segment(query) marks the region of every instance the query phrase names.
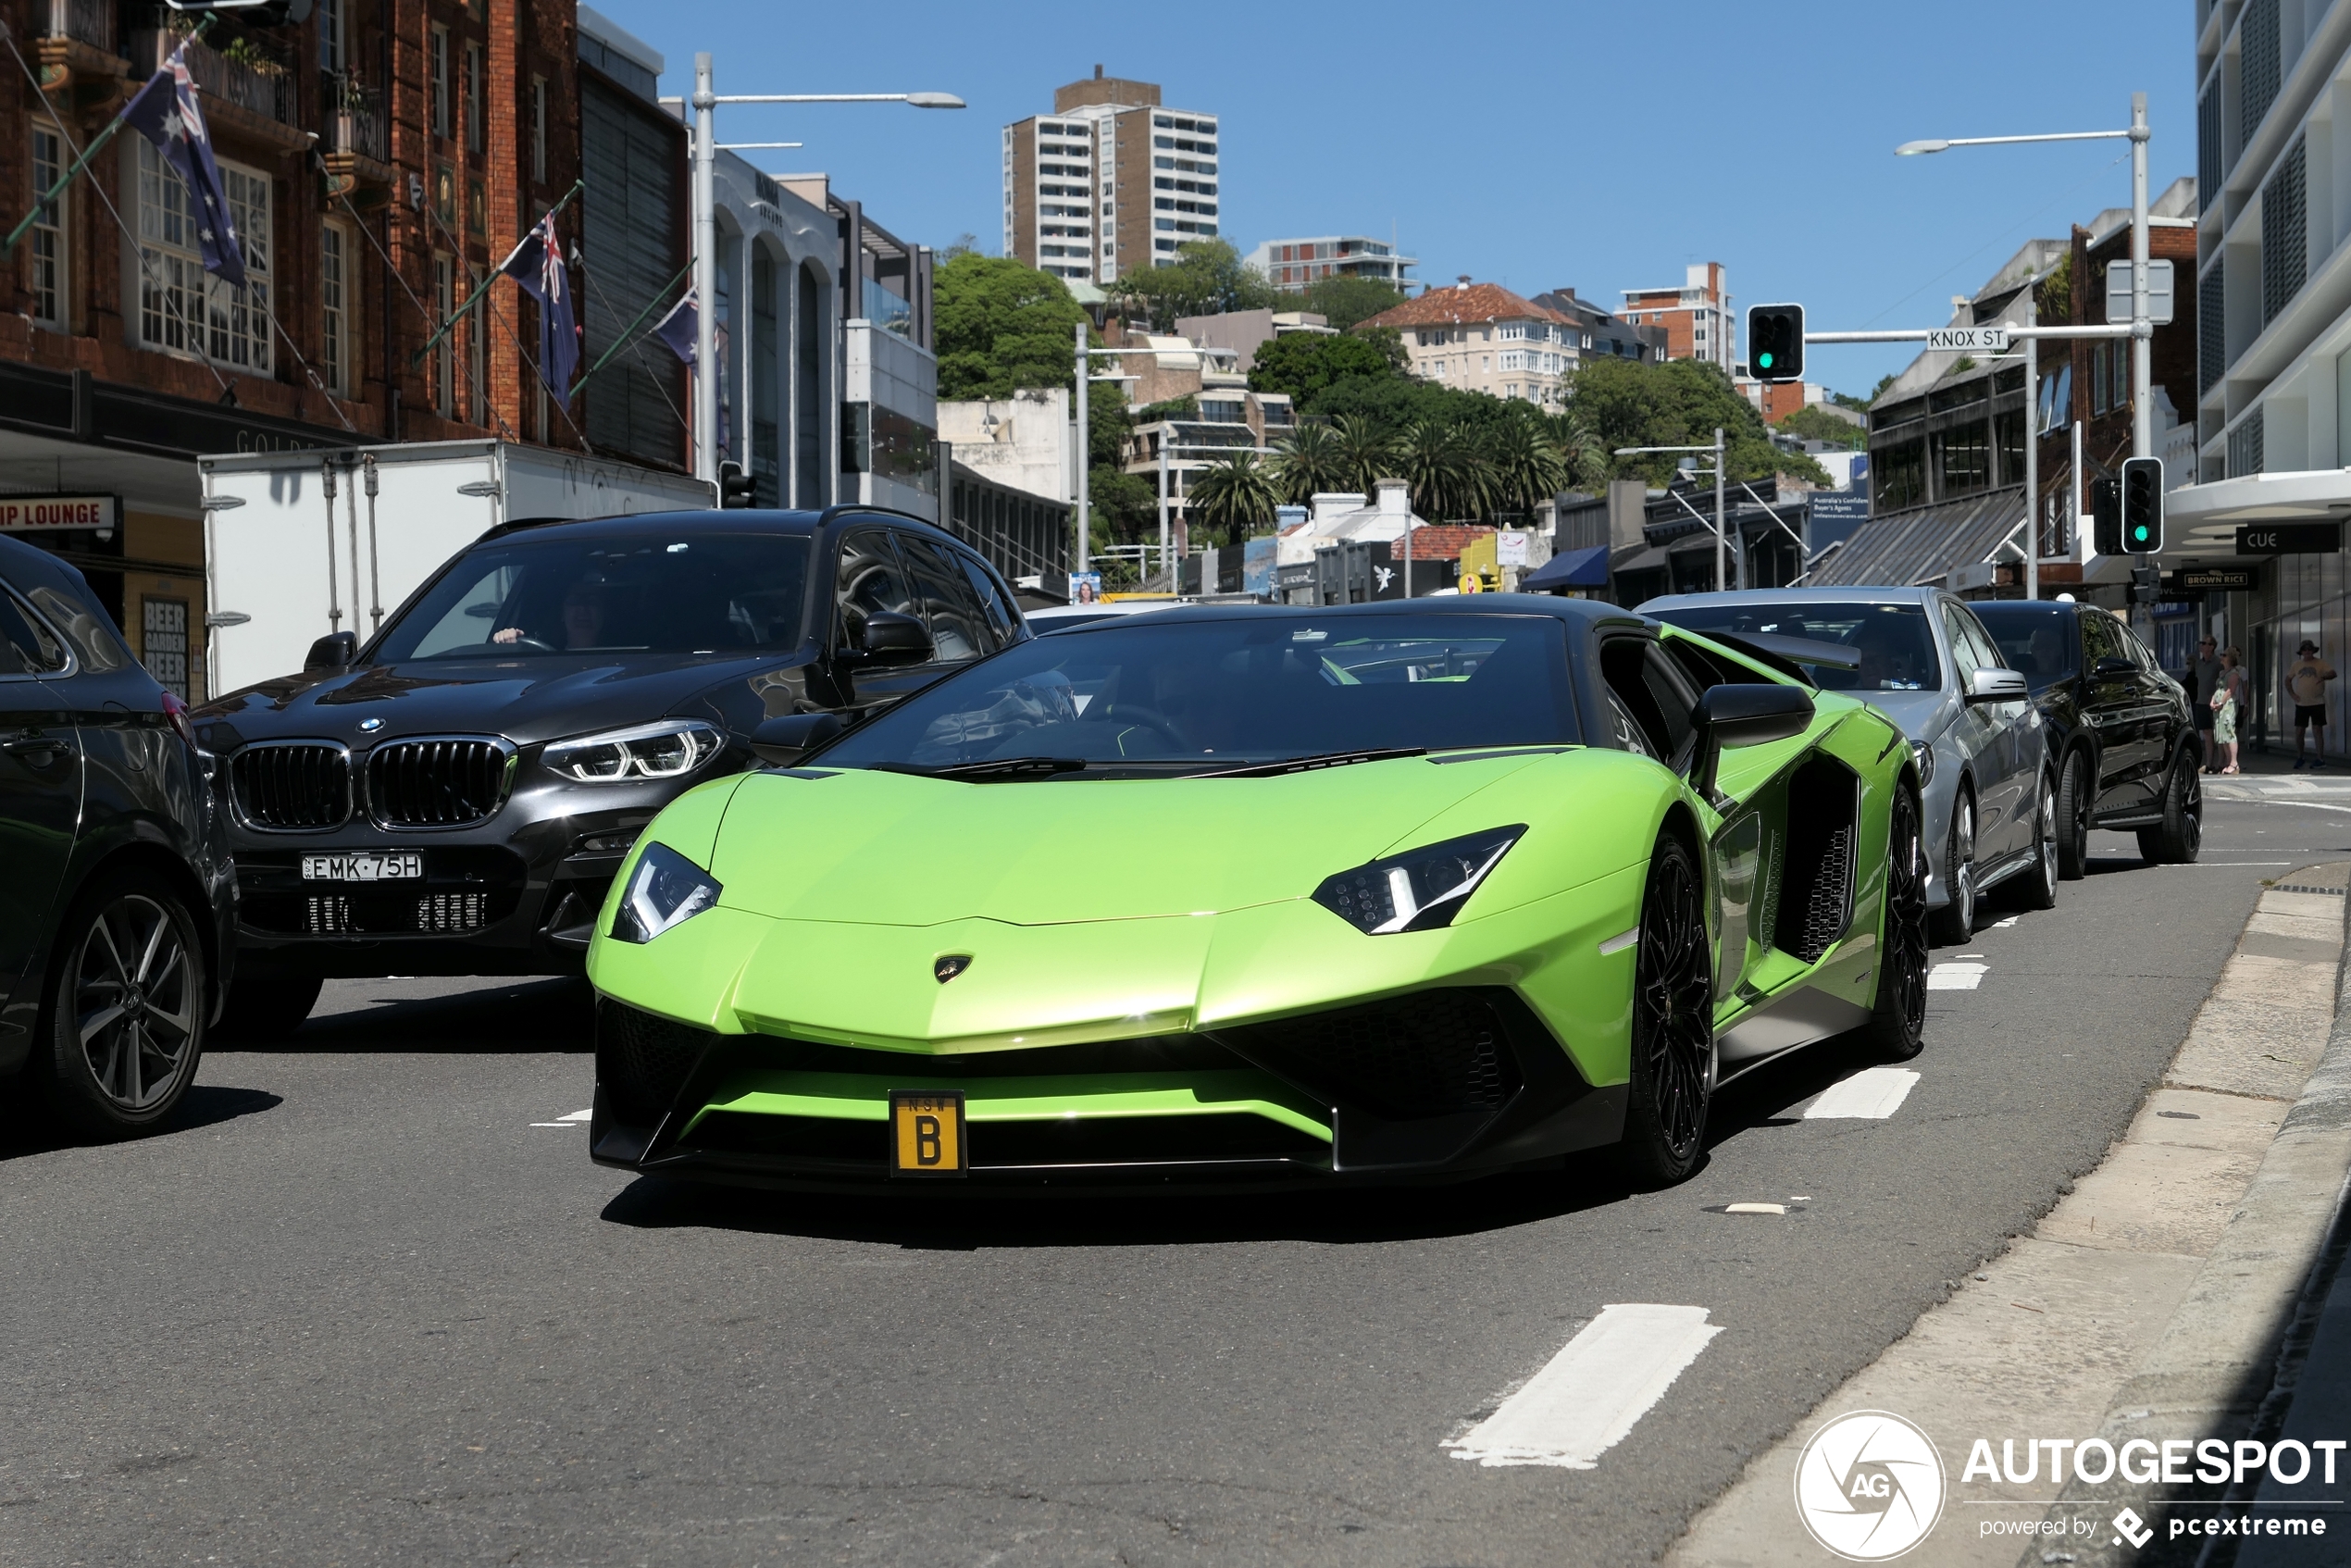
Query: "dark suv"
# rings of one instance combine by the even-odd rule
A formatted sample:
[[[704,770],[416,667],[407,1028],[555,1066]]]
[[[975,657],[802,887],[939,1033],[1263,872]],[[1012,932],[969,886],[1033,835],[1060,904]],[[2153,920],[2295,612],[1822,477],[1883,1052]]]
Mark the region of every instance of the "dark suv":
[[[227,696],[197,712],[198,735],[223,758],[243,896],[241,978],[230,1018],[238,1032],[262,1038],[297,1027],[329,976],[578,974],[610,881],[639,830],[676,796],[703,780],[765,763],[784,764],[857,716],[1027,634],[1010,590],[985,560],[944,531],[911,517],[839,507],[820,513],[744,510],[665,514],[495,529],[442,568],[360,649],[349,632],[320,640],[305,671]]]
[[[2141,852],[2150,863],[2194,863],[2200,851],[2202,799],[2193,716],[2185,691],[2159,668],[2155,656],[2121,618],[2094,605],[2050,601],[1993,601],[1970,605],[1996,641],[2007,666],[2023,674],[2047,728],[2047,749],[2057,766],[2057,814],[2060,875],[2071,878],[2084,875],[2090,828],[2135,830]]]
[[[116,1137],[148,1129],[169,1114],[191,1083],[233,957],[235,876],[185,705],[136,662],[77,569],[30,545],[0,536],[0,1078],[41,1097],[54,1114],[83,1131]]]

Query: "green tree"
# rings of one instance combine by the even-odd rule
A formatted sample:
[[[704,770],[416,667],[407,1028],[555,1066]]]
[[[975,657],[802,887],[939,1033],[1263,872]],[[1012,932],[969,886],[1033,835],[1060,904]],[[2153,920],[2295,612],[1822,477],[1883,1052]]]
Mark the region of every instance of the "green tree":
[[[1113,544],[1131,544],[1141,541],[1156,524],[1156,488],[1151,481],[1113,466],[1097,464],[1088,474],[1091,548],[1101,559],[1106,585],[1113,580],[1113,566],[1102,554]]]
[[[1329,423],[1315,421],[1296,426],[1289,434],[1275,442],[1271,467],[1284,504],[1303,504],[1315,493],[1344,491],[1351,479],[1337,430]]]
[[[1865,402],[1872,406],[1896,380],[1898,376],[1895,373],[1889,373],[1881,377],[1873,386]]]
[[[1378,479],[1405,477],[1401,471],[1402,454],[1397,439],[1384,422],[1365,415],[1341,415],[1331,422],[1337,473],[1344,489],[1371,495]]]
[[[1275,474],[1255,451],[1240,450],[1196,473],[1188,488],[1188,512],[1217,535],[1220,543],[1237,542],[1275,523],[1275,507],[1283,502]]]
[[[1560,453],[1567,487],[1597,492],[1606,484],[1613,462],[1610,450],[1572,408],[1543,417],[1549,434]]]
[[[1060,280],[1014,260],[964,254],[939,268],[934,276],[934,341],[939,362],[938,396],[949,400],[1005,397],[1019,389],[1075,386],[1075,331],[1088,317]]]
[[[1183,243],[1172,263],[1136,269],[1109,285],[1107,292],[1126,302],[1130,312],[1163,330],[1171,330],[1177,317],[1275,306],[1279,298],[1261,272],[1246,266],[1230,242],[1218,239]]]
[[[1569,409],[1611,450],[1647,445],[1710,445],[1717,426],[1726,431],[1728,479],[1749,480],[1784,473],[1825,486],[1827,473],[1807,454],[1785,452],[1773,444],[1759,413],[1734,386],[1725,372],[1711,363],[1691,360],[1648,363],[1606,356],[1588,363],[1572,379]],[[1677,465],[1675,454],[1652,454],[1614,460],[1616,477],[1644,477],[1653,484],[1665,484]]]
[[[1473,520],[1485,516],[1498,490],[1496,471],[1467,426],[1436,419],[1418,419],[1397,435],[1397,453],[1416,514],[1433,522]]]
[[[1302,309],[1324,316],[1330,326],[1343,332],[1352,330],[1359,323],[1401,304],[1407,295],[1390,284],[1379,279],[1337,275],[1314,280],[1303,292]]]
[[[1386,355],[1375,343],[1356,337],[1289,332],[1275,336],[1258,346],[1249,375],[1250,387],[1256,392],[1287,393],[1301,407],[1333,382],[1352,376],[1388,376],[1394,374]]]
[[[1541,416],[1530,412],[1503,421],[1476,443],[1490,478],[1489,499],[1495,508],[1530,518],[1536,505],[1556,496],[1567,485],[1569,469],[1552,432]]]

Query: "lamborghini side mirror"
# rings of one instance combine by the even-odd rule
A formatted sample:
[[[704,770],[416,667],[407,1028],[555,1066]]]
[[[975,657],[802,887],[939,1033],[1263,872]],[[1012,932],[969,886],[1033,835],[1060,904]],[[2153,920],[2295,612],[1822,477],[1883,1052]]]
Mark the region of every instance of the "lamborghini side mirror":
[[[1815,711],[1811,694],[1793,685],[1739,683],[1710,686],[1701,698],[1695,716],[1700,731],[1693,783],[1702,797],[1711,801],[1720,753],[1724,750],[1769,743],[1800,735],[1810,726]]]

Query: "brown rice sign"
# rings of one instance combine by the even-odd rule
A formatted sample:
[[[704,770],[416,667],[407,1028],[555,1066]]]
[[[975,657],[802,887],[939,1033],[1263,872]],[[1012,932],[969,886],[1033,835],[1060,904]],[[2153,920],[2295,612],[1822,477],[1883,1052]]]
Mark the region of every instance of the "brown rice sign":
[[[37,531],[60,529],[113,529],[118,525],[118,498],[112,495],[42,495],[38,496],[0,496],[0,531]]]

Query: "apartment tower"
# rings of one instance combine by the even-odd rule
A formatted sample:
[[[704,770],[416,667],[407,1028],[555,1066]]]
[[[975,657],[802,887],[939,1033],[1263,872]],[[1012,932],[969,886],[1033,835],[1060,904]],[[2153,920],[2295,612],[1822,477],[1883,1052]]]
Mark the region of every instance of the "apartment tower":
[[[1158,84],[1107,77],[1098,65],[1092,77],[1056,89],[1053,112],[1014,122],[1003,130],[1004,255],[1071,281],[1106,283],[1135,268],[1172,261],[1180,243],[1218,235],[1218,122],[1215,115],[1165,107]]]

